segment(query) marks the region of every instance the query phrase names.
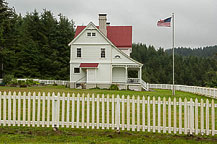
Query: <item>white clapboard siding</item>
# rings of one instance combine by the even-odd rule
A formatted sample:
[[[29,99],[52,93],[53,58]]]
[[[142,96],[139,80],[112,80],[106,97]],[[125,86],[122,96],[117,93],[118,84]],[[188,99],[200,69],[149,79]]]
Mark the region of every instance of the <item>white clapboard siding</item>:
[[[216,134],[215,119],[215,109],[217,108],[217,104],[215,104],[213,98],[210,102],[207,98],[204,103],[203,98],[199,103],[197,99],[193,100],[191,97],[188,101],[185,97],[184,102],[180,99],[173,98],[173,100],[164,98],[156,97],[158,98],[147,96],[148,97],[133,96],[130,98],[129,94],[127,97],[123,96],[107,95],[107,97],[103,94],[92,94],[91,98],[89,94],[74,94],[64,93],[60,94],[40,92],[38,94],[34,93],[8,92],[0,92],[0,125],[7,126],[32,126],[43,127],[52,125],[52,127],[60,127],[58,126],[69,128],[70,124],[72,128],[87,128],[92,127],[92,129],[101,129],[110,128],[119,130],[146,131],[151,132],[166,133],[191,134],[195,135],[204,134],[213,136]],[[197,88],[192,89],[188,87],[189,91],[193,90],[194,92],[198,92]]]

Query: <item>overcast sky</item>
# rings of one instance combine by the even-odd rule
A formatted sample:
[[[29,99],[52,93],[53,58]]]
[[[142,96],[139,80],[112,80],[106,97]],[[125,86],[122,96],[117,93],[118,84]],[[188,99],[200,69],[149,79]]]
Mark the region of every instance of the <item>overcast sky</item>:
[[[161,47],[166,48],[172,48],[172,29],[170,28],[156,26],[158,20],[166,18],[175,13],[175,47],[190,47],[194,48],[208,46],[217,44],[217,0],[6,0],[9,4],[10,7],[15,7],[17,13],[24,15],[28,12],[31,12],[35,9],[40,12],[44,9],[51,10],[56,17],[60,13],[61,13],[74,21],[76,26],[79,25],[87,25],[91,20],[96,25],[98,25],[98,13],[107,13],[107,18],[111,25],[129,25],[133,26],[133,43],[141,42],[148,45],[153,45],[157,48]]]

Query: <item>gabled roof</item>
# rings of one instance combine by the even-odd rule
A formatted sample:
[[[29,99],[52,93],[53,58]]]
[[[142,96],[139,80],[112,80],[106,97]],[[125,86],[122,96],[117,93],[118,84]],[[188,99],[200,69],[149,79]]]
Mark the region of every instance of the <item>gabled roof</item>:
[[[132,47],[132,26],[107,26],[107,37],[115,46],[119,48],[124,47]],[[76,33],[75,32],[75,37],[79,35],[79,33],[87,26],[77,26]],[[97,28],[99,29],[98,25]]]
[[[101,36],[105,38],[105,40],[109,42],[111,45],[113,47],[118,51],[124,56],[129,59],[138,64],[141,66],[143,66],[143,64],[133,59],[129,56],[123,52],[112,43],[99,29],[91,22],[86,26],[84,26],[84,27],[74,38],[68,45],[70,46],[71,45],[75,42],[74,41],[80,37],[80,34],[81,36],[83,32],[84,34],[84,32],[88,27],[92,26],[99,32]]]

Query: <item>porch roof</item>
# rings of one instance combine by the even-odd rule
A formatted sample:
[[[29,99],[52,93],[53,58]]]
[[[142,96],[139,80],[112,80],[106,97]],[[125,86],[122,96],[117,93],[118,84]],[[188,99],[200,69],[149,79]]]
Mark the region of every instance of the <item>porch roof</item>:
[[[82,68],[97,68],[99,63],[81,63],[80,66]]]

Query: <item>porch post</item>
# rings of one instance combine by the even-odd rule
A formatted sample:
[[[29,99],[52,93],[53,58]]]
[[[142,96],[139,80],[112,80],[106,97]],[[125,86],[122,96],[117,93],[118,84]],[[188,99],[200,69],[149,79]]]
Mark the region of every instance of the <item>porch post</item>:
[[[126,84],[128,80],[128,73],[127,64],[125,67],[126,72],[125,70],[126,80]]]
[[[142,67],[140,65],[139,74],[139,81],[141,84],[142,76],[142,68],[141,70]]]

